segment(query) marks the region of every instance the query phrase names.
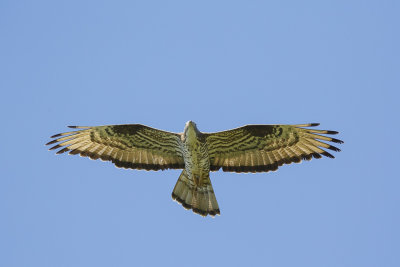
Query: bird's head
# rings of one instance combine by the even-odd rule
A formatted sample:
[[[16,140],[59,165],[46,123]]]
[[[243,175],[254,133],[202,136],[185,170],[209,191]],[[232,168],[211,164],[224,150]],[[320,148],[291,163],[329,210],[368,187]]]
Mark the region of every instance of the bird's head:
[[[188,121],[185,126],[184,133],[185,138],[187,138],[189,136],[198,136],[196,135],[200,132],[199,131],[196,124],[192,121]]]

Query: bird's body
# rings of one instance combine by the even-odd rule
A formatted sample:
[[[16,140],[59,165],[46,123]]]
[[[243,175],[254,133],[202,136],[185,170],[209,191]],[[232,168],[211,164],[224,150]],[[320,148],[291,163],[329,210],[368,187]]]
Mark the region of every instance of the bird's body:
[[[196,185],[201,185],[205,179],[209,179],[210,163],[207,146],[204,139],[201,135],[196,126],[191,120],[186,124],[184,132],[182,136],[182,152],[185,164],[185,169],[188,176],[192,179]]]
[[[302,127],[316,126],[319,124],[285,125],[248,125],[238,128],[221,132],[211,133],[201,133],[194,122],[189,121],[186,125],[183,133],[173,133],[160,130],[139,124],[86,127],[70,126],[82,130],[58,134],[51,137],[56,139],[47,144],[59,143],[50,149],[62,148],[57,154],[67,152],[96,159],[108,160],[113,162],[117,167],[152,170],[177,169],[183,169],[172,193],[172,198],[182,204],[186,209],[190,209],[203,216],[221,214],[212,186],[210,178],[210,171],[218,171],[221,167],[224,171],[243,172],[264,172],[277,170],[279,166],[313,158],[321,158],[321,155],[333,158],[331,154],[321,148],[326,148],[336,151],[341,151],[337,148],[316,139],[338,143],[343,141],[320,134],[337,134],[333,131],[306,129]]]
[[[187,209],[193,209],[193,211],[204,216],[208,214],[213,216],[220,213],[218,204],[212,187],[209,172],[210,174],[210,160],[207,145],[201,133],[194,122],[190,121],[186,124],[182,137],[182,152],[185,164],[185,167],[178,180],[172,194],[172,198],[180,203]]]

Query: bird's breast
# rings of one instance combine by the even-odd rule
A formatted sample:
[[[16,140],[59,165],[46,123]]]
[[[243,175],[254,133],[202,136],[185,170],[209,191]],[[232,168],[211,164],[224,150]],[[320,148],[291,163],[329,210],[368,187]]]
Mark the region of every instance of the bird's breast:
[[[206,144],[197,139],[193,140],[187,139],[184,145],[183,150],[185,166],[186,171],[189,177],[193,179],[196,185],[201,185],[204,177],[208,179],[210,170],[210,162],[207,149]]]

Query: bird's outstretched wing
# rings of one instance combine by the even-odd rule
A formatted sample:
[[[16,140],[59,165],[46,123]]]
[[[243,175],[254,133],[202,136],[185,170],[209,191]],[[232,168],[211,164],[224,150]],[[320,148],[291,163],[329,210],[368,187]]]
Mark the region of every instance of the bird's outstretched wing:
[[[331,158],[335,157],[321,148],[329,149],[335,151],[340,151],[340,149],[319,140],[337,143],[343,143],[343,141],[320,134],[335,134],[339,133],[335,131],[307,129],[302,127],[319,126],[318,122],[309,124],[293,125],[249,125],[234,129],[215,133],[205,133],[204,137],[207,143],[211,166],[210,169],[214,171],[221,168],[225,171],[238,172],[260,172],[273,171],[283,164],[297,163],[302,160],[310,160],[312,157],[319,158],[323,155]]]
[[[111,161],[118,167],[126,168],[152,170],[176,169],[180,169],[184,168],[184,162],[180,148],[180,134],[163,131],[138,124],[132,124],[128,125],[114,125],[93,127],[69,126],[71,128],[79,128],[81,130],[56,134],[50,138],[56,138],[45,145],[59,143],[49,149],[63,148],[56,153],[59,154],[69,151],[72,155],[78,154],[94,159],[99,159]]]

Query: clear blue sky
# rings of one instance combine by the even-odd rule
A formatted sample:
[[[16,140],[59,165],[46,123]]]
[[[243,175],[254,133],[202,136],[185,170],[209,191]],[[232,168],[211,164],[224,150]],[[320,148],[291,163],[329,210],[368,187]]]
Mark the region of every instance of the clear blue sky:
[[[400,266],[400,205],[399,142],[400,7],[399,1],[53,1],[4,1],[0,3],[1,140],[0,217],[0,266],[73,266],[284,266],[331,267],[344,266]],[[187,120],[194,120],[202,132],[220,131],[248,124],[281,124],[321,122],[320,128],[340,131],[339,138],[345,141],[335,159],[324,159],[281,167],[278,172],[255,174],[212,173],[211,177],[222,215],[215,218],[204,218],[185,210],[171,199],[171,193],[179,174],[178,170],[152,172],[117,169],[110,163],[69,155],[56,156],[44,146],[51,135],[67,130],[66,125],[94,125],[140,123],[179,133]]]

